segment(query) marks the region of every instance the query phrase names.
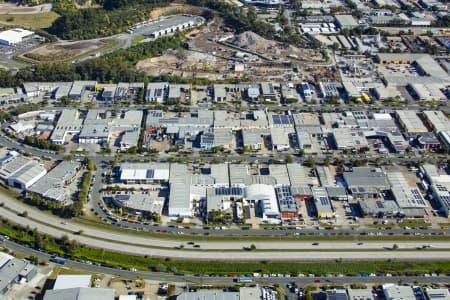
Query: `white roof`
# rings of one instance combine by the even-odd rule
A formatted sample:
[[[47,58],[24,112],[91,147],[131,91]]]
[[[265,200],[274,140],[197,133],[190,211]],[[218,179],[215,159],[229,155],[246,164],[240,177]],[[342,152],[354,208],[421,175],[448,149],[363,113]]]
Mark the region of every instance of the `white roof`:
[[[53,289],[56,290],[72,288],[79,288],[83,287],[88,288],[91,284],[91,280],[92,276],[90,275],[58,275],[55,282]]]
[[[23,38],[34,34],[34,32],[27,30],[19,28],[15,28],[13,29],[8,30],[1,32],[0,33],[0,40],[2,40],[6,41],[11,44],[17,43],[22,41]]]

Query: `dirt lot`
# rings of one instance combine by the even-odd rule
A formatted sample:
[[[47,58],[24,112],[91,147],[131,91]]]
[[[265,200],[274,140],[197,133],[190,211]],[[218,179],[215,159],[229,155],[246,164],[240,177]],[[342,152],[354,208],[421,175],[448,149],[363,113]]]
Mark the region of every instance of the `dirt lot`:
[[[22,55],[25,59],[35,62],[62,61],[70,60],[76,57],[82,56],[94,51],[107,47],[110,44],[106,41],[93,40],[95,41],[87,41],[65,42],[59,42],[51,44],[47,44],[41,47],[32,50],[27,52]]]
[[[222,21],[217,20],[198,30],[192,31],[189,35],[189,50],[168,50],[162,56],[144,60],[137,63],[136,69],[152,76],[158,76],[164,74],[176,75],[186,78],[207,78],[213,80],[221,80],[240,77],[244,74],[251,80],[302,80],[293,71],[291,66],[262,59],[256,55],[250,54],[245,49],[270,57],[276,56],[283,61],[291,60],[292,65],[300,66],[303,60],[322,60],[322,53],[308,49],[302,49],[268,40],[261,37],[252,32],[248,32],[235,36],[232,31],[224,26]],[[232,47],[215,42],[227,36],[245,50],[240,51]]]
[[[182,4],[180,4],[172,3],[171,5],[167,7],[157,8],[153,9],[150,13],[150,18],[155,19],[161,17],[161,16],[177,14],[187,14],[202,15],[204,9],[200,7]]]
[[[44,4],[31,7],[27,6],[19,6],[15,3],[0,3],[0,14],[29,14],[46,13],[50,12],[52,7],[52,4]]]

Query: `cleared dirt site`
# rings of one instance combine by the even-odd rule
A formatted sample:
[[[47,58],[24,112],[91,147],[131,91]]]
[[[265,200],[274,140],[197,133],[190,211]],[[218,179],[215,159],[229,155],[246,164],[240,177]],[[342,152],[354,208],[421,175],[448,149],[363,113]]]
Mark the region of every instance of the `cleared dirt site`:
[[[52,44],[48,44],[32,50],[23,54],[22,57],[27,60],[30,60],[36,62],[63,61],[70,60],[76,57],[82,56],[99,49],[108,46],[108,42],[101,40],[91,40],[89,41],[61,42],[59,42]]]

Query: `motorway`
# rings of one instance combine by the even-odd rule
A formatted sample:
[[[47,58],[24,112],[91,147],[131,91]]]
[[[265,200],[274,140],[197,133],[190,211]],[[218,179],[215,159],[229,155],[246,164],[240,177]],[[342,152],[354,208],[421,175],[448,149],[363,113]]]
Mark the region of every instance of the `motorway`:
[[[424,245],[424,241],[397,243],[400,248],[408,249],[408,251],[389,251],[382,248],[392,248],[393,242],[389,241],[365,241],[362,245],[358,245],[356,241],[333,241],[321,242],[317,245],[307,242],[282,241],[275,238],[273,242],[253,242],[259,251],[254,252],[241,250],[245,247],[249,247],[251,242],[239,241],[232,242],[208,241],[195,242],[201,246],[196,248],[184,241],[180,241],[135,235],[119,232],[113,232],[105,229],[95,228],[69,221],[63,222],[57,217],[46,214],[36,209],[32,209],[24,204],[5,196],[1,198],[5,207],[0,207],[0,214],[13,222],[17,222],[24,226],[35,228],[40,232],[56,237],[60,237],[66,234],[72,239],[88,246],[137,255],[147,255],[153,257],[169,257],[183,259],[206,260],[247,260],[297,260],[301,261],[342,259],[347,260],[384,260],[388,259],[407,260],[450,260],[450,242],[433,242],[433,251],[413,250]],[[29,213],[27,218],[18,217],[18,213],[25,210]],[[80,230],[84,231],[82,235],[74,234]],[[185,247],[182,249],[173,249],[181,245]],[[36,220],[45,220],[45,224],[35,221]],[[279,249],[285,249],[285,251],[275,251]]]

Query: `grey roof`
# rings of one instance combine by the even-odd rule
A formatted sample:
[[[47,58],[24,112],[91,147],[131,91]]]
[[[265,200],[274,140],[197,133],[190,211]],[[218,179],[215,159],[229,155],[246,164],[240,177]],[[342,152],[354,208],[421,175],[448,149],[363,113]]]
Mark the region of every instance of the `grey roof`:
[[[428,207],[424,199],[418,188],[410,186],[407,182],[405,176],[400,172],[391,172],[386,175],[391,185],[391,191],[394,197],[400,208],[423,208]]]
[[[156,213],[161,215],[163,210],[164,202],[164,197],[153,197],[147,194],[136,192],[132,194],[113,194],[113,200],[114,204],[120,207],[122,206],[134,210],[144,212],[151,212]]]
[[[55,290],[47,290],[44,297],[44,300],[113,300],[115,296],[115,292],[114,289],[92,288],[87,288],[84,287],[80,288],[74,288]]]
[[[82,127],[83,120],[78,117],[79,115],[78,110],[70,109],[64,109],[61,113],[59,117],[56,125],[49,140],[56,141],[62,141],[64,138],[67,132],[80,132]]]
[[[332,290],[327,290],[326,293],[327,296],[327,300],[348,300],[348,298],[347,293],[345,289],[334,289]]]
[[[246,129],[242,130],[243,142],[243,143],[245,146],[249,145],[253,145],[262,144],[262,141],[261,132],[260,132],[253,130],[244,130]]]
[[[10,284],[14,282],[18,279],[19,275],[22,271],[28,264],[28,262],[24,260],[19,260],[14,258],[10,260],[0,269],[0,292],[7,288]]]
[[[187,183],[187,180],[186,175],[188,171],[187,170],[187,166],[184,164],[183,164],[174,163],[170,164],[169,182],[172,184],[181,183]]]
[[[278,183],[276,178],[272,176],[262,175],[249,175],[245,177],[244,181],[245,185],[260,184],[272,185],[276,185]]]
[[[355,18],[351,15],[336,15],[334,16],[338,23],[343,27],[354,27],[358,26],[358,24]]]
[[[288,164],[286,165],[289,177],[290,183],[292,187],[306,187],[309,185],[310,181],[305,171],[304,167],[300,164],[296,163],[291,163],[293,164]]]
[[[214,142],[215,146],[226,146],[228,147],[232,141],[232,133],[230,129],[224,128],[215,128],[214,131]]]
[[[20,155],[10,155],[8,154],[0,163],[0,177],[4,179],[6,179],[15,174],[15,173],[19,171],[26,166],[33,164],[30,160]]]
[[[184,292],[177,296],[176,300],[241,300],[239,292],[225,292],[221,290],[199,290],[201,291],[191,292]],[[244,298],[241,299],[244,300]]]
[[[436,133],[443,131],[450,130],[450,121],[445,114],[441,111],[424,111],[423,113],[424,115],[432,126]]]
[[[364,167],[354,167],[352,172],[344,172],[343,176],[348,188],[357,187],[376,187],[389,189],[389,184],[387,178],[384,172],[380,170],[375,170],[370,168]]]
[[[169,215],[190,214],[191,209],[190,192],[190,185],[182,183],[171,183],[170,185],[169,210]]]
[[[325,188],[311,188],[312,191],[314,199],[314,203],[316,207],[318,213],[332,213],[333,209],[331,205],[331,202],[328,196],[327,192]]]
[[[335,186],[334,179],[331,173],[329,168],[326,166],[317,166],[316,169],[316,173],[319,180],[320,184],[322,187],[326,187]]]
[[[276,179],[277,184],[285,185],[289,185],[291,184],[290,182],[288,173],[287,168],[285,164],[271,164],[270,166],[269,164],[269,169],[270,175]]]
[[[215,180],[215,184],[218,185],[224,185],[228,186],[229,184],[229,175],[228,164],[223,163],[221,164],[212,164],[210,167],[211,171],[211,175]]]
[[[65,186],[75,175],[77,170],[80,166],[80,163],[75,161],[63,161],[59,164],[29,188],[29,191],[39,194],[44,197],[52,200],[59,201],[64,201],[67,199],[69,192]]]
[[[41,177],[46,174],[46,170],[43,166],[36,164],[30,164],[32,165],[27,165],[19,170],[19,171],[13,174],[8,180],[12,180],[26,184],[30,183]]]
[[[246,165],[235,164],[231,164],[229,165],[230,179],[230,184],[233,185],[239,184],[243,184],[245,183],[245,179],[248,175],[248,166]]]
[[[326,190],[330,198],[344,198],[348,196],[347,191],[344,187],[328,187],[330,186],[326,187]]]
[[[359,205],[364,215],[368,215],[389,214],[395,214],[399,213],[400,209],[395,201],[391,200],[366,200],[364,201],[359,201]]]

